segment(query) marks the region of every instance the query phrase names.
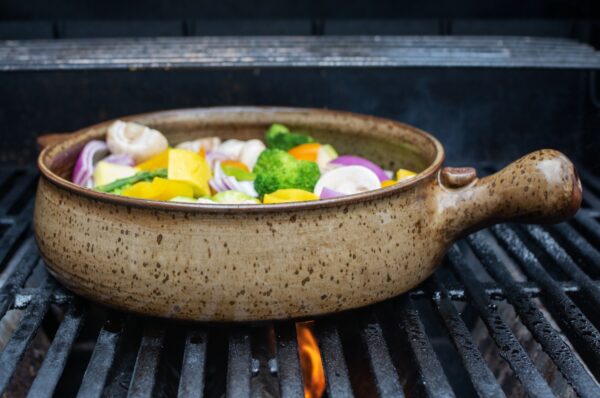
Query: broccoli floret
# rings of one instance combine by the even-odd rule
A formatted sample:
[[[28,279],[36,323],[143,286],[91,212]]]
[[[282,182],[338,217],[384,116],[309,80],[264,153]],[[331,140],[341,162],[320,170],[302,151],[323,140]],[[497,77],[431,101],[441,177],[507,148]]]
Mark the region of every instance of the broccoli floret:
[[[267,131],[265,135],[265,140],[268,148],[273,148],[287,151],[296,146],[303,144],[314,142],[315,140],[307,134],[290,132],[286,126],[279,124],[273,124]]]
[[[319,166],[313,162],[298,160],[288,153],[279,149],[266,149],[260,155],[253,169],[253,173],[257,175],[254,184],[255,189],[260,196],[281,189],[295,188],[312,192],[320,176]]]

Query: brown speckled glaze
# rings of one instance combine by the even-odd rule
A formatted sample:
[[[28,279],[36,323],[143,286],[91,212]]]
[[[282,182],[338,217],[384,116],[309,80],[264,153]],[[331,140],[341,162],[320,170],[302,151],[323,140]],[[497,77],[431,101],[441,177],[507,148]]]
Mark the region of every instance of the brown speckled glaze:
[[[360,153],[388,166],[419,169],[419,176],[388,188],[362,194],[315,202],[273,205],[204,205],[143,201],[99,193],[76,186],[63,177],[68,176],[81,146],[92,138],[103,138],[108,122],[81,130],[63,142],[53,144],[40,153],[39,166],[42,172],[37,193],[35,212],[35,234],[42,254],[51,272],[67,287],[84,296],[121,309],[163,317],[194,320],[241,321],[311,316],[363,306],[401,294],[427,278],[434,270],[450,244],[465,233],[497,221],[512,220],[543,222],[560,221],[574,214],[581,202],[581,186],[572,164],[563,154],[553,150],[540,150],[523,157],[493,176],[477,179],[470,169],[441,169],[444,149],[437,140],[416,128],[388,120],[334,111],[280,108],[210,108],[151,113],[128,118],[164,131],[172,144],[193,137],[213,135],[244,138],[258,137],[270,123],[277,122],[312,131],[346,152]]]

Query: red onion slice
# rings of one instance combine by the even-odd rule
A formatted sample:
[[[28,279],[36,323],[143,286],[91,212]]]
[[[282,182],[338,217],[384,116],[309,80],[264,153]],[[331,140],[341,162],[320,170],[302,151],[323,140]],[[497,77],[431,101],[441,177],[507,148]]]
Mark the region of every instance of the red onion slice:
[[[222,153],[213,151],[207,151],[205,155],[205,158],[209,164],[214,170],[215,167],[217,162],[223,161],[225,160],[229,160],[228,156]]]
[[[120,165],[133,167],[135,164],[135,162],[132,157],[126,154],[112,154],[102,160],[111,163]]]
[[[216,160],[215,164],[213,177],[209,182],[210,186],[217,192],[221,192],[231,190],[240,192],[253,197],[258,197],[258,193],[254,190],[254,185],[252,181],[238,181],[235,177],[226,175],[222,169],[220,162]]]
[[[228,189],[221,185],[219,181],[218,183],[215,179],[211,179],[210,181],[209,179],[209,184],[214,191],[219,192],[225,191],[228,190]]]
[[[226,178],[228,177],[223,177],[221,181],[223,185],[224,186],[228,189],[226,190],[236,190],[234,184],[231,183],[230,179]]]
[[[347,166],[353,166],[353,165],[366,167],[372,171],[376,174],[380,181],[384,181],[389,179],[383,169],[374,163],[367,159],[361,157],[349,155],[343,155],[334,159],[329,163],[342,165]]]
[[[93,173],[95,163],[109,151],[107,145],[104,141],[92,140],[85,145],[80,153],[75,165],[72,176],[72,181],[76,184],[83,186],[89,186]]]
[[[235,177],[231,176],[226,176],[224,180],[227,186],[232,190],[238,191],[252,197],[258,197],[258,193],[255,191],[254,187],[253,182],[249,181],[238,181]]]
[[[324,187],[321,192],[320,198],[323,199],[336,198],[334,197],[344,196],[344,193],[338,192],[334,190]]]

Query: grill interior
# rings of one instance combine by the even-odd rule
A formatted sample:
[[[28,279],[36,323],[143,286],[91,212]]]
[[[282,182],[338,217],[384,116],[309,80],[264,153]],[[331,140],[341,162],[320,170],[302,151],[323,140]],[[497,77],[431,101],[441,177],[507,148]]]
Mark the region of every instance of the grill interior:
[[[370,307],[315,319],[314,328],[323,358],[328,397],[403,397],[600,396],[600,190],[599,135],[600,83],[596,75],[600,65],[600,10],[596,1],[479,2],[466,0],[437,4],[433,2],[345,2],[343,7],[333,2],[203,2],[148,0],[143,5],[107,0],[100,5],[60,0],[52,2],[6,0],[0,8],[0,301],[0,396],[5,397],[151,397],[304,397],[294,322],[219,324],[170,322],[118,312],[81,299],[66,291],[47,274],[34,242],[31,221],[37,177],[35,139],[40,133],[68,131],[122,115],[173,108],[232,105],[276,105],[341,109],[397,119],[430,131],[444,144],[450,166],[478,165],[482,176],[531,150],[543,147],[558,148],[577,162],[584,185],[584,206],[573,220],[553,226],[500,225],[474,234],[453,245],[434,276],[408,294]]]
[[[581,168],[584,185],[584,208],[569,222],[552,226],[501,225],[473,234],[452,247],[435,275],[410,293],[370,307],[317,319],[314,326],[323,359],[328,397],[365,396],[397,397],[408,396],[555,396],[600,396],[600,359],[600,253],[596,248],[600,243],[600,180]],[[46,272],[33,241],[31,222],[36,176],[35,169],[1,168],[0,221],[0,317],[0,345],[0,391],[9,396],[146,396],[201,396],[212,397],[277,396],[290,397],[303,396],[302,377],[293,322],[242,324],[208,324],[170,322],[121,313],[90,303],[64,290]],[[496,167],[480,167],[481,174],[492,172]]]

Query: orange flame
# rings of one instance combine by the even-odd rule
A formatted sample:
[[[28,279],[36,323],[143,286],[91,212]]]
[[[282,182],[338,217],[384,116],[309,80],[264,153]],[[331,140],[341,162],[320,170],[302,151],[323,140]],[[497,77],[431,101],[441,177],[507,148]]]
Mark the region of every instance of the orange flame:
[[[304,383],[304,392],[305,398],[321,398],[325,390],[325,378],[322,361],[318,345],[312,331],[312,321],[296,323],[297,338],[299,349],[300,363],[302,368]]]

